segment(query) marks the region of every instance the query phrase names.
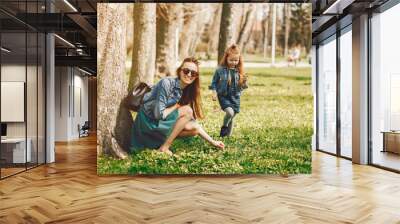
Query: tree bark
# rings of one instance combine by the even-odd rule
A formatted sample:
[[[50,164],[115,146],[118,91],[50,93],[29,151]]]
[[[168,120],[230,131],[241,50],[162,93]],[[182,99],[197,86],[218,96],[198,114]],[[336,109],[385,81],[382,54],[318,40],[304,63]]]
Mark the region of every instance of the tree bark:
[[[130,4],[126,7],[127,13],[127,19],[126,23],[127,23],[126,35],[127,53],[129,55],[133,54],[132,53],[133,47],[133,36],[134,32],[133,19],[133,14],[134,4]]]
[[[221,17],[220,30],[219,34],[218,55],[218,63],[219,63],[223,56],[225,50],[229,45],[234,43],[235,38],[234,19],[234,4],[232,3],[223,3]]]
[[[97,101],[99,106],[98,111],[97,151],[99,155],[107,154],[116,156],[122,158],[126,157],[127,145],[126,135],[129,135],[129,131],[131,127],[132,118],[120,121],[121,107],[121,103],[127,92],[127,84],[125,67],[126,55],[126,24],[127,16],[126,5],[120,4],[98,4],[98,79],[98,92]],[[126,125],[121,125],[121,122],[127,122]]]
[[[254,23],[255,7],[255,5],[251,4],[247,9],[247,10],[244,16],[244,21],[242,27],[241,27],[239,32],[237,42],[239,47],[243,52],[244,45],[247,40],[249,40],[251,33],[251,29]]]
[[[270,5],[265,5],[264,11],[265,13],[264,18],[262,22],[263,26],[262,25],[263,31],[263,54],[265,60],[267,57],[268,41],[269,29],[270,15],[271,15],[270,10]]]
[[[189,56],[194,56],[196,52],[196,48],[198,44],[200,41],[202,35],[205,28],[205,25],[207,21],[204,19],[197,19],[196,22],[196,27],[194,31],[193,37],[191,40],[189,50],[188,52]],[[197,18],[204,18],[205,16],[205,12],[207,11],[201,11],[197,16]]]
[[[182,59],[193,55],[195,49],[194,49],[197,45],[200,35],[204,28],[204,26],[207,21],[204,21],[204,14],[207,8],[204,4],[200,3],[195,4],[191,3],[183,3],[183,9],[184,17],[181,31],[181,35],[179,43],[179,58]]]
[[[271,65],[273,66],[275,63],[275,59],[276,41],[276,6],[278,5],[274,4],[272,6],[272,33],[271,40],[272,38],[271,45]]]
[[[215,10],[214,18],[213,18],[211,27],[210,27],[208,35],[210,39],[208,43],[207,52],[207,56],[210,57],[211,57],[212,52],[214,52],[217,50],[218,44],[217,46],[218,40],[218,36],[214,34],[218,33],[220,24],[222,7],[222,4],[218,4],[218,5]]]
[[[177,30],[179,26],[180,17],[182,17],[182,3],[167,4],[165,3],[158,3],[157,6],[157,20],[156,51],[157,75],[162,77],[165,76],[169,76],[175,74],[176,64],[178,60],[178,55],[176,55],[176,43],[178,39],[177,34]]]
[[[150,85],[154,83],[155,69],[155,61],[156,53],[155,42],[156,20],[156,3],[136,3],[134,9],[134,26],[135,30],[134,35],[134,40],[132,56],[132,67],[131,74],[129,78],[127,93],[121,104],[119,113],[117,119],[116,136],[121,140],[121,144],[126,149],[130,144],[131,132],[131,128],[133,124],[132,113],[123,105],[125,100],[127,100],[128,93],[132,92],[135,85],[140,82],[144,82]]]
[[[154,83],[155,69],[155,50],[156,16],[156,3],[136,3],[134,9],[134,23],[135,31],[134,35],[133,58],[132,70],[131,75],[129,81],[129,91],[131,91],[135,85],[139,82],[144,82],[150,85]]]
[[[284,5],[284,12],[285,26],[284,49],[284,55],[286,59],[288,55],[288,44],[290,28],[290,22],[291,18],[290,9],[290,4],[286,3]]]

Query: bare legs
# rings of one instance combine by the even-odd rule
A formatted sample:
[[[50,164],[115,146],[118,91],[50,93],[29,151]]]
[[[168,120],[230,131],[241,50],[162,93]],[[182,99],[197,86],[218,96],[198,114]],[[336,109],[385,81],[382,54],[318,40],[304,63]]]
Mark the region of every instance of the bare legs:
[[[223,142],[219,141],[216,141],[209,136],[205,131],[197,122],[193,121],[189,121],[185,126],[184,130],[177,136],[181,137],[194,136],[198,135],[212,145],[223,150],[224,146]]]
[[[188,106],[183,106],[179,108],[178,107],[179,116],[176,122],[170,135],[159,149],[161,151],[166,153],[170,155],[172,155],[172,153],[169,149],[173,141],[184,128],[187,123],[192,119],[192,109]]]
[[[220,148],[224,148],[224,144],[222,142],[213,140],[204,130],[199,124],[192,120],[192,116],[193,112],[190,106],[183,106],[178,109],[179,113],[179,117],[170,135],[166,140],[164,144],[159,148],[159,150],[168,154],[173,155],[169,148],[176,137],[193,136],[199,135],[208,142],[214,146]]]

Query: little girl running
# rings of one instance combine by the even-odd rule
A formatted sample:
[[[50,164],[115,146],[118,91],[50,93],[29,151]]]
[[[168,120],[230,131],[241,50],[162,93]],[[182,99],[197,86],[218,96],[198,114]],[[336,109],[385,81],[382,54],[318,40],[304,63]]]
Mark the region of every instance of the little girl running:
[[[232,134],[233,124],[233,119],[240,110],[240,96],[243,89],[247,88],[246,82],[246,78],[244,73],[243,64],[243,59],[240,53],[240,49],[235,45],[231,45],[225,52],[223,57],[220,62],[219,66],[215,71],[211,85],[209,88],[213,90],[213,94],[212,98],[215,102],[218,97],[218,101],[222,110],[226,113],[223,120],[223,124],[221,128],[220,135],[222,137],[229,136]]]

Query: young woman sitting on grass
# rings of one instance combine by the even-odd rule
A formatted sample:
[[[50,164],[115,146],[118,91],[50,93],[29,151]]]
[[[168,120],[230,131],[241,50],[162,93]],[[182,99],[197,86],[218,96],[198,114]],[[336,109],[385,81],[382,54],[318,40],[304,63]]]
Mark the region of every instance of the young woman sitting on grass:
[[[185,137],[198,135],[217,148],[224,149],[224,142],[213,140],[195,120],[203,118],[203,114],[201,106],[199,71],[199,62],[193,58],[186,58],[182,63],[177,70],[177,77],[167,77],[160,80],[150,92],[146,93],[143,99],[143,104],[137,115],[134,123],[132,132],[131,151],[135,151],[145,148],[157,148],[162,152],[172,155],[170,148],[173,141],[178,137]]]

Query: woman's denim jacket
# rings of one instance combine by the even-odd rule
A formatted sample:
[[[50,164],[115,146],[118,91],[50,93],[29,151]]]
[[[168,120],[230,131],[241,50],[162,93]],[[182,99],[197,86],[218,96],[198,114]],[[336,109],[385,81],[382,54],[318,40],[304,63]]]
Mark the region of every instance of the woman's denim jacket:
[[[236,85],[230,86],[235,88],[228,88],[229,71],[227,67],[221,66],[219,66],[216,70],[213,77],[211,85],[209,87],[210,90],[214,90],[216,91],[218,95],[224,96],[228,95],[229,89],[233,95],[240,95],[240,94],[243,89],[244,88],[239,87],[238,83],[239,81],[239,75],[238,71],[235,72],[234,79],[235,84]]]
[[[153,87],[151,91],[145,94],[143,98],[143,104],[142,109],[146,115],[150,118],[154,120],[158,120],[165,119],[164,113],[163,113],[165,109],[179,102],[183,92],[180,86],[180,80],[176,77],[168,77],[162,79]]]

